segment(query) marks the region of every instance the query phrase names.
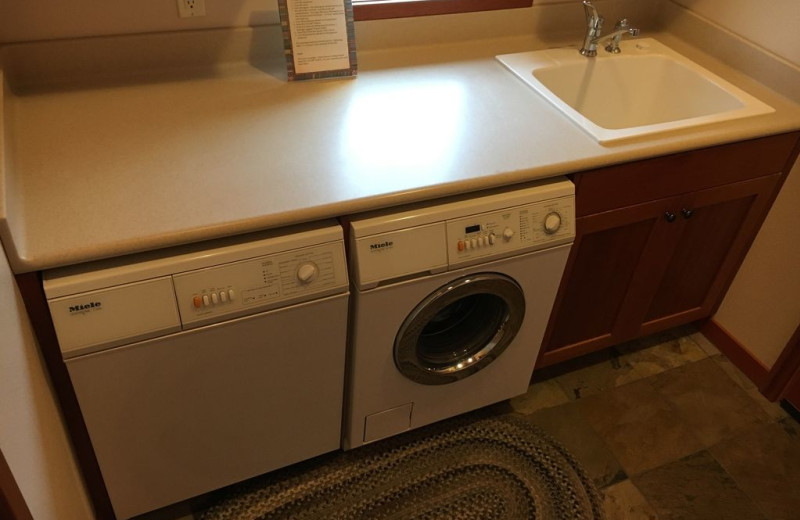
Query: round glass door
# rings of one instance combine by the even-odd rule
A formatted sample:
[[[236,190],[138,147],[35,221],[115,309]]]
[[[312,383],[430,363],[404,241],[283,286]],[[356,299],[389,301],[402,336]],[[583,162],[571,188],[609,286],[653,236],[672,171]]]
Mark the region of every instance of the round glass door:
[[[521,327],[525,311],[525,300],[521,287],[509,277],[494,273],[482,273],[459,278],[436,290],[417,305],[404,321],[395,339],[394,350],[395,363],[399,371],[410,379],[422,384],[435,385],[451,383],[469,376],[486,367],[506,349]]]

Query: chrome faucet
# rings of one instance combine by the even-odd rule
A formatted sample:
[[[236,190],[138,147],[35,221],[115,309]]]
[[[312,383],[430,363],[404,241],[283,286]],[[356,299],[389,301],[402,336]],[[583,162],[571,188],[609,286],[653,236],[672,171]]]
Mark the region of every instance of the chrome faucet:
[[[603,41],[609,40],[608,44],[605,48],[608,52],[616,54],[620,52],[619,45],[621,39],[624,34],[628,34],[635,37],[639,34],[640,30],[629,26],[627,19],[623,19],[616,23],[613,33],[605,35],[601,35],[604,18],[597,11],[595,7],[590,0],[582,0],[584,8],[587,22],[587,27],[583,45],[579,54],[589,57],[593,57],[597,55],[597,44]]]

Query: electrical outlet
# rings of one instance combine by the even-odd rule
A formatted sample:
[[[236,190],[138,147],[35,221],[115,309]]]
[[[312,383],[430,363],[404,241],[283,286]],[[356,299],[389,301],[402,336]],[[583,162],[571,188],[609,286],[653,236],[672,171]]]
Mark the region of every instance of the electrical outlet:
[[[176,0],[178,8],[179,15],[181,18],[192,17],[200,17],[205,16],[205,0]]]

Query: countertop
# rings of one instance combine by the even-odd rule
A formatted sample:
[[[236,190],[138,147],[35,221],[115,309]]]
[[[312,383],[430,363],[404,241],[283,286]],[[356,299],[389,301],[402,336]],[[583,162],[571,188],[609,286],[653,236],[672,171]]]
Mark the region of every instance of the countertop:
[[[68,85],[17,89],[8,79],[3,98],[2,173],[0,180],[0,236],[14,272],[21,273],[361,212],[373,209],[538,179],[630,160],[800,129],[799,106],[669,34],[649,34],[777,109],[773,114],[604,146],[596,142],[492,58],[496,54],[529,50],[519,38],[363,52],[359,54],[360,70],[356,79],[288,84],[282,62],[228,62],[215,67]]]

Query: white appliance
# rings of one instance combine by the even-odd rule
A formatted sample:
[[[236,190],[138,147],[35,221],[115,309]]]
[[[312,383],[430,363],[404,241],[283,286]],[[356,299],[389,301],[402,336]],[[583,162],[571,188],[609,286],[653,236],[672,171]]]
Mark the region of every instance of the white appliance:
[[[340,446],[348,300],[348,284],[341,226],[333,222],[253,235],[45,272],[44,286],[61,349],[116,516],[125,519],[336,449]]]
[[[527,389],[574,235],[574,185],[563,177],[527,185],[358,216],[350,221],[350,271],[354,284],[343,445],[346,450],[524,393]]]

